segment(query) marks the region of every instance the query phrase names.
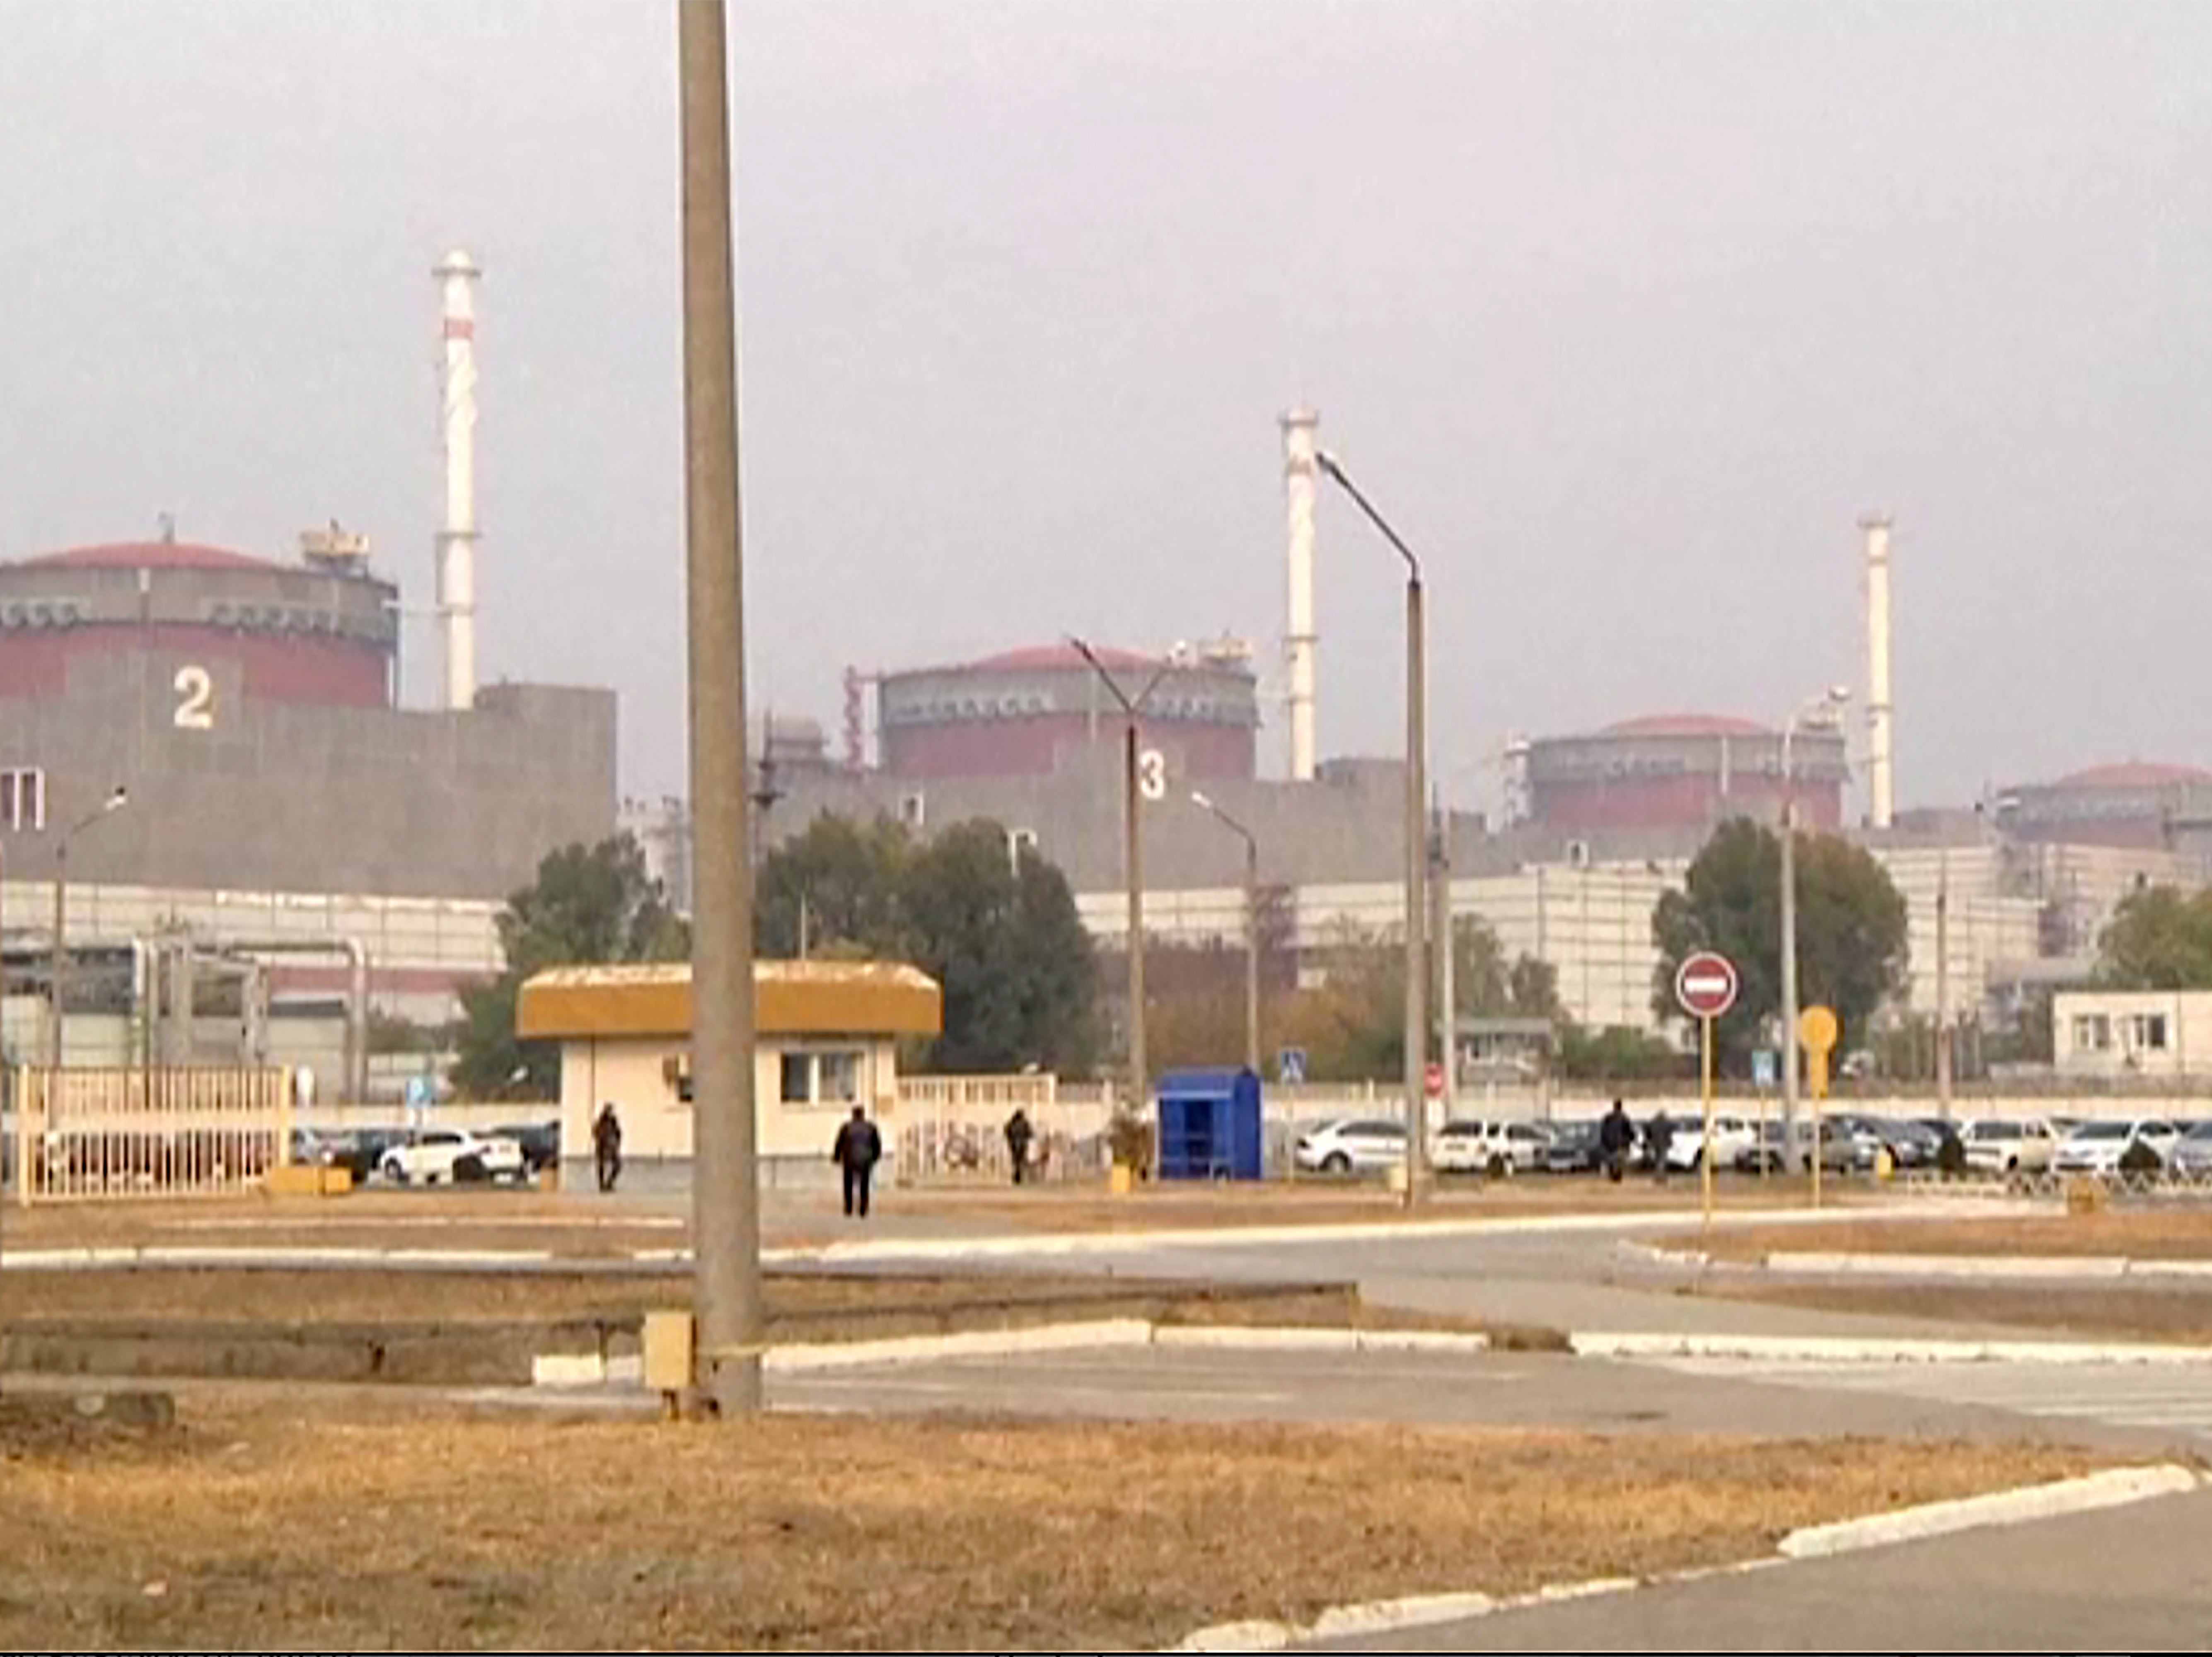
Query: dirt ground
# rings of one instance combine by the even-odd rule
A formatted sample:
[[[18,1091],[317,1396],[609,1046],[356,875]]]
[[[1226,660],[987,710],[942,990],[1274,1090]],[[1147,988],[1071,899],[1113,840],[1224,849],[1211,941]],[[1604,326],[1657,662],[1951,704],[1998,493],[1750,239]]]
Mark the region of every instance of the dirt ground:
[[[1816,1283],[1710,1280],[1696,1291],[1713,1297],[1846,1314],[1909,1317],[2011,1326],[2041,1335],[2063,1334],[2087,1339],[2121,1339],[2212,1344],[2212,1290],[2033,1284]]]
[[[308,1247],[538,1251],[586,1259],[684,1248],[690,1241],[686,1213],[679,1199],[650,1207],[627,1199],[613,1204],[591,1195],[498,1188],[405,1192],[370,1189],[340,1198],[264,1198],[46,1205],[0,1215],[6,1247],[38,1248],[113,1246]],[[1645,1181],[1614,1187],[1599,1180],[1524,1176],[1504,1183],[1449,1181],[1409,1215],[1401,1199],[1376,1187],[1322,1181],[1245,1187],[1147,1186],[1121,1198],[1090,1186],[883,1191],[878,1201],[884,1217],[920,1218],[974,1232],[1082,1232],[1375,1222],[1684,1209],[1698,1202],[1696,1181],[1679,1178],[1663,1188]],[[765,1206],[763,1243],[769,1247],[801,1247],[821,1239],[837,1212],[836,1193],[812,1198],[778,1198]],[[1800,1205],[1806,1196],[1801,1184],[1728,1178],[1720,1183],[1717,1202],[1730,1211]]]
[[[1329,1602],[1449,1589],[1521,1591],[1547,1582],[1714,1564],[1760,1555],[1791,1527],[2081,1472],[2100,1458],[2058,1447],[1626,1439],[1527,1433],[1014,1423],[979,1418],[772,1417],[729,1428],[395,1417],[330,1419],[313,1402],[195,1397],[171,1431],[6,1444],[0,1465],[0,1646],[14,1648],[1105,1650],[1154,1648],[1208,1622],[1313,1613]]]
[[[1662,1241],[1663,1246],[1697,1248],[1723,1260],[1757,1263],[1771,1253],[1817,1252],[2010,1256],[2118,1256],[2147,1259],[2212,1259],[2212,1204],[2186,1210],[2109,1210],[2092,1215],[1955,1220],[1847,1221],[1832,1224],[1734,1228],[1705,1239],[1688,1233]]]

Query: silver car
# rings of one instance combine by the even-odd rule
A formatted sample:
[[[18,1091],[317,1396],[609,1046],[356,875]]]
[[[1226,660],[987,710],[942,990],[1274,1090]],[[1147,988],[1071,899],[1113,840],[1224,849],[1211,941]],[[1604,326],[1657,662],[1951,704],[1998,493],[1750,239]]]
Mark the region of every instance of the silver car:
[[[2168,1150],[2168,1168],[2178,1176],[2197,1179],[2212,1176],[2212,1121],[2201,1121],[2193,1125]]]

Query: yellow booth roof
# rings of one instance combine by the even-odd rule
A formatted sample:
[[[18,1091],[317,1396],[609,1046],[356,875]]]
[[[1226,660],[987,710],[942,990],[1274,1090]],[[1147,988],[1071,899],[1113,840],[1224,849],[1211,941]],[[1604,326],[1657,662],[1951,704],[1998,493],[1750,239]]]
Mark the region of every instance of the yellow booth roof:
[[[942,992],[936,981],[914,967],[888,962],[756,961],[756,1020],[760,1035],[936,1035],[942,1029]],[[691,1032],[692,992],[689,962],[561,968],[540,972],[522,983],[518,1000],[517,1035],[525,1040],[646,1037],[688,1039]]]

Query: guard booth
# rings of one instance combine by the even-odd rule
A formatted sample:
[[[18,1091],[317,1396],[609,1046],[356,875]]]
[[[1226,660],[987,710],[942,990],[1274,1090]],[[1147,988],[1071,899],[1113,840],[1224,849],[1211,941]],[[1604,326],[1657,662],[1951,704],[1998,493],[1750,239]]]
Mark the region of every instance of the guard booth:
[[[1158,1087],[1158,1168],[1161,1180],[1259,1181],[1263,1174],[1261,1079],[1251,1070],[1222,1068],[1172,1071],[1163,1077]]]

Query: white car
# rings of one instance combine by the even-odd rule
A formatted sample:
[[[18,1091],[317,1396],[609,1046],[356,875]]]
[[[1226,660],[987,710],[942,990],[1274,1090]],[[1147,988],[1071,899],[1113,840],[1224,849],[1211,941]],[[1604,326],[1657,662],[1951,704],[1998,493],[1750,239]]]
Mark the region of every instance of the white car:
[[[1407,1137],[1404,1124],[1381,1119],[1334,1120],[1300,1135],[1294,1147],[1294,1162],[1300,1169],[1334,1174],[1385,1169],[1402,1165],[1406,1160]]]
[[[429,1129],[386,1150],[377,1168],[381,1177],[392,1184],[451,1184],[465,1178],[505,1179],[520,1182],[526,1175],[526,1163],[521,1144],[512,1139],[483,1137],[459,1129]]]
[[[1752,1120],[1734,1114],[1717,1114],[1713,1123],[1714,1165],[1717,1169],[1734,1167],[1740,1154],[1753,1152],[1759,1144],[1757,1125]],[[1698,1168],[1705,1143],[1703,1115],[1692,1114],[1678,1120],[1669,1116],[1672,1134],[1668,1143],[1668,1161],[1670,1170],[1692,1172]]]
[[[1961,1123],[1957,1132],[1970,1169],[1995,1174],[2045,1171],[2051,1167],[2060,1137],[2047,1121],[2039,1119],[1986,1119]]]
[[[2055,1173],[2109,1175],[2119,1174],[2123,1159],[2137,1144],[2148,1145],[2164,1162],[2181,1136],[2175,1124],[2161,1119],[2125,1119],[2083,1122],[2057,1146],[2051,1165]]]
[[[1508,1174],[1535,1171],[1542,1167],[1550,1137],[1533,1122],[1474,1119],[1447,1121],[1431,1141],[1431,1165],[1439,1173],[1486,1172],[1496,1157]]]

